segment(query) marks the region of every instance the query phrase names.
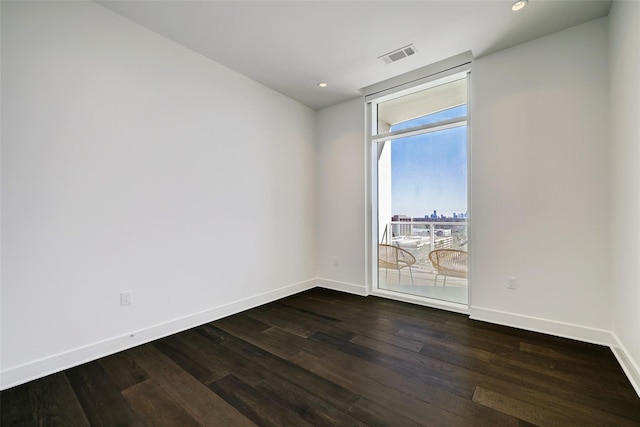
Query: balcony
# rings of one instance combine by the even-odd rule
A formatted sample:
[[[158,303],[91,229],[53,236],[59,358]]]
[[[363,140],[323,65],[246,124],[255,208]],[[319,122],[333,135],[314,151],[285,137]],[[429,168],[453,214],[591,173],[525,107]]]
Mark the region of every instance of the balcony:
[[[406,268],[399,270],[379,268],[378,276],[380,289],[393,291],[430,298],[463,304],[468,304],[468,294],[467,290],[468,282],[466,278],[446,277],[439,275],[435,283],[437,273],[429,259],[429,254],[432,250],[442,248],[457,249],[467,251],[468,241],[468,225],[466,221],[459,220],[441,221],[424,221],[406,220],[406,221],[390,221],[385,228],[381,243],[397,246],[411,253],[416,258],[416,263],[411,266],[411,272]]]

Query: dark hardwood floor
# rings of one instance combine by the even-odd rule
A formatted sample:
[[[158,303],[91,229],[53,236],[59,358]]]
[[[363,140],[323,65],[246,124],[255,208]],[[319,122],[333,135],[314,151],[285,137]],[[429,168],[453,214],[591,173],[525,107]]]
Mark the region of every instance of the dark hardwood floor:
[[[640,401],[609,348],[470,320],[466,316],[373,297],[367,298],[316,288],[315,289],[1,392],[1,426],[141,426],[246,426],[318,426],[325,425],[358,426],[640,426]]]

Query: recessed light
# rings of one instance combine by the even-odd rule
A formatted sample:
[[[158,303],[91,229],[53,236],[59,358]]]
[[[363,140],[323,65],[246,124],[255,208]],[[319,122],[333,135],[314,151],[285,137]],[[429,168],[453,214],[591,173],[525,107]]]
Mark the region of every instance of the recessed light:
[[[325,82],[319,82],[318,85],[319,87],[324,88],[328,86],[329,85]]]
[[[512,11],[516,12],[521,10],[528,5],[528,0],[518,0],[513,3],[511,7]]]

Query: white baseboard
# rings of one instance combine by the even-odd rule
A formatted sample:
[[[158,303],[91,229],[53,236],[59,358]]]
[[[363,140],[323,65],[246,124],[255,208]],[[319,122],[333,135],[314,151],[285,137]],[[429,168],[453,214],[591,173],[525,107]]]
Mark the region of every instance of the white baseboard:
[[[469,309],[470,318],[474,320],[479,320],[488,322],[552,335],[597,344],[609,346],[613,345],[613,338],[610,331],[586,327],[577,325],[521,315],[512,313],[471,306]]]
[[[317,279],[307,281],[294,284],[219,306],[200,312],[143,329],[124,335],[118,336],[28,363],[0,372],[0,391],[5,389],[94,360],[179,332],[264,304],[313,288],[317,286]]]
[[[344,292],[362,296],[368,296],[368,291],[365,285],[360,285],[349,283],[320,278],[317,278],[317,286],[320,287]]]
[[[611,345],[611,349],[629,380],[639,397],[640,397],[640,368],[636,362],[629,356],[629,353],[626,348],[619,340],[615,333],[611,333],[615,344]]]

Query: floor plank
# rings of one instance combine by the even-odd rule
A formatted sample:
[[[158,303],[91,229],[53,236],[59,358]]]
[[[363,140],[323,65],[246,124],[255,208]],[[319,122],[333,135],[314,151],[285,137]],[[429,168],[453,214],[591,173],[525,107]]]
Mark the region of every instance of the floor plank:
[[[487,408],[477,405],[470,400],[428,384],[409,380],[392,371],[383,369],[348,355],[339,358],[334,355],[329,357],[301,352],[292,361],[355,392],[360,393],[369,400],[375,402],[381,407],[393,414],[397,411],[404,416],[417,422],[423,422],[435,413],[436,420],[447,419],[447,416],[437,417],[443,412],[455,414],[464,419],[471,425],[482,425],[482,421],[488,421],[486,425],[497,426],[514,426],[516,421],[513,417],[508,416]],[[456,419],[454,424],[460,424],[462,420]]]
[[[66,373],[86,416],[92,426],[112,426],[116,425],[139,426],[145,425],[134,412],[131,407],[121,394],[117,386],[113,383],[97,361],[94,361],[68,370]]]
[[[236,360],[243,360],[254,365],[264,373],[260,384],[278,382],[280,377],[286,378],[287,382],[307,390],[320,397],[330,404],[343,410],[347,409],[359,398],[359,394],[353,393],[337,384],[300,367],[293,363],[269,352],[260,347],[247,342],[211,325],[207,325],[197,329],[208,337],[214,334],[218,337],[222,337],[221,345],[233,352]],[[270,329],[258,334],[262,336],[267,334]],[[279,340],[282,335],[271,335]],[[267,338],[268,342],[272,342],[274,338]],[[282,330],[282,334],[288,334]]]
[[[136,413],[150,425],[171,425],[189,427],[191,426],[196,427],[200,425],[185,409],[172,399],[170,395],[163,389],[162,385],[155,379],[151,379],[135,385],[124,391],[123,395]]]
[[[98,361],[102,368],[108,375],[116,387],[121,391],[140,383],[149,378],[149,376],[134,360],[131,352],[122,352],[103,358]]]
[[[260,426],[298,426],[303,427],[312,425],[304,420],[300,415],[289,409],[280,405],[272,396],[243,382],[232,374],[216,381],[209,386],[211,389],[235,407],[246,416]]]
[[[0,398],[2,401],[0,413],[0,425],[5,426],[57,425],[62,426],[89,426],[89,423],[75,394],[64,373],[57,373],[37,381],[33,381],[13,388],[3,392]]]
[[[203,426],[251,426],[255,424],[240,413],[232,406],[225,401],[174,361],[156,348],[155,345],[144,345],[129,351],[133,360],[150,375],[150,377],[158,381],[169,396]]]

